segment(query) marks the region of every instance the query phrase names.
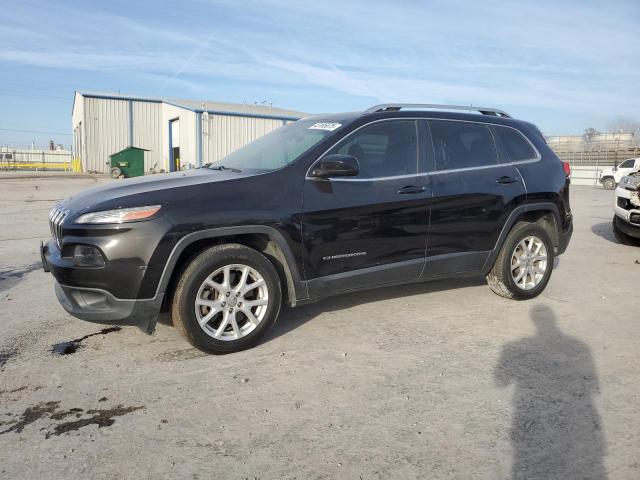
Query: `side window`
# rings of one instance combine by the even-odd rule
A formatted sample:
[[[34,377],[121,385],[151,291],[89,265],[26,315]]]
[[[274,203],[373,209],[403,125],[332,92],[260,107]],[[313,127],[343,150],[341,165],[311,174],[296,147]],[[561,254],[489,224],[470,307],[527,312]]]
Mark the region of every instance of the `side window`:
[[[352,155],[358,159],[360,169],[359,178],[372,178],[404,175],[417,173],[417,133],[416,122],[412,120],[390,120],[372,124],[364,127],[353,134],[348,136],[332,149],[328,154],[338,153]]]
[[[534,149],[521,133],[514,129],[506,127],[492,126],[501,155],[502,161],[505,163],[536,159],[537,155]]]
[[[436,170],[444,170],[479,167],[497,164],[498,160],[495,145],[489,128],[485,125],[477,123],[452,121],[429,121],[435,154],[435,162]]]
[[[623,162],[620,166],[620,168],[633,168],[635,164],[635,159],[631,159]]]

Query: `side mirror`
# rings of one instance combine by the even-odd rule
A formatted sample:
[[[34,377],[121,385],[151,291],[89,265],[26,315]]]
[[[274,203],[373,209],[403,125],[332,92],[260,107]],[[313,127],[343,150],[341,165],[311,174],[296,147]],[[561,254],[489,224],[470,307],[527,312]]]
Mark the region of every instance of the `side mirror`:
[[[614,161],[613,171],[617,171],[618,167],[618,161],[616,161],[618,160]]]
[[[310,172],[310,177],[322,178],[341,177],[356,176],[359,172],[359,166],[357,158],[351,155],[337,154],[332,154],[324,157],[314,164]]]

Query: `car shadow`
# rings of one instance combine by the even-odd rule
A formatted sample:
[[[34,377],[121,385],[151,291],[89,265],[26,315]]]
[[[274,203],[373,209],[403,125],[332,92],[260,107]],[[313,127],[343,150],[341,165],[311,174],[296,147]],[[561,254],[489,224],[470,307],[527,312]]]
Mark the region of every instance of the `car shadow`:
[[[386,287],[380,287],[372,289],[332,296],[311,304],[299,306],[294,308],[284,306],[275,325],[266,335],[262,343],[273,340],[303,325],[321,314],[328,312],[334,312],[354,307],[363,304],[397,298],[403,298],[441,291],[475,286],[486,285],[485,279],[481,277],[464,278],[430,281]]]
[[[266,334],[264,338],[260,343],[265,343],[275,339],[303,325],[314,318],[326,312],[333,312],[351,308],[357,305],[396,298],[405,298],[418,295],[467,287],[486,285],[484,277],[472,277],[470,278],[460,278],[444,279],[407,284],[381,287],[349,293],[332,296],[311,304],[298,306],[294,308],[287,306],[283,306],[276,323]],[[158,323],[167,326],[174,327],[169,311],[163,310],[158,317]]]
[[[618,243],[613,233],[612,226],[612,221],[607,222],[603,222],[591,225],[591,229],[592,233],[604,239],[614,243]]]
[[[599,392],[599,383],[590,348],[582,341],[566,334],[559,329],[554,311],[545,305],[532,308],[531,318],[536,327],[536,333],[532,336],[508,343],[503,348],[497,365],[494,370],[494,380],[498,386],[515,385],[510,436],[513,450],[512,479],[606,479],[606,470],[604,464],[606,441],[594,398]]]

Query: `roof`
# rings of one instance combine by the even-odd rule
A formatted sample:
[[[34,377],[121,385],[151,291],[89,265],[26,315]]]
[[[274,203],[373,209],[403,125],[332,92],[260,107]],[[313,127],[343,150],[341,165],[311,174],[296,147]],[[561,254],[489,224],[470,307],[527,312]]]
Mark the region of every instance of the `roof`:
[[[119,151],[109,155],[109,157],[113,157],[113,156],[117,155],[126,151],[132,150],[145,151],[149,151],[151,150],[139,147],[131,146],[127,146]]]
[[[328,121],[341,123],[345,123],[360,119],[364,122],[388,118],[416,118],[458,120],[514,126],[529,123],[522,120],[506,117],[476,113],[469,113],[461,111],[435,110],[417,110],[385,110],[373,112],[351,112],[335,114],[323,114],[308,116],[305,120]]]
[[[286,119],[296,120],[309,114],[293,110],[277,108],[268,105],[244,104],[229,103],[206,100],[177,99],[169,97],[132,95],[109,92],[78,91],[79,94],[85,97],[94,98],[116,99],[164,103],[197,112],[219,113],[240,116],[255,116],[269,118]]]

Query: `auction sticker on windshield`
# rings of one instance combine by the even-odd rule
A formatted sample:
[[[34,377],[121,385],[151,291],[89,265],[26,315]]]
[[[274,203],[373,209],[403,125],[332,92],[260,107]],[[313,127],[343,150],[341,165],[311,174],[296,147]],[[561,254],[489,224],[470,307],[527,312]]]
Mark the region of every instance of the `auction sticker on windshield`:
[[[317,129],[322,130],[333,131],[337,129],[343,125],[339,123],[333,123],[319,122],[321,123],[316,123],[310,127],[308,128],[311,129]]]

